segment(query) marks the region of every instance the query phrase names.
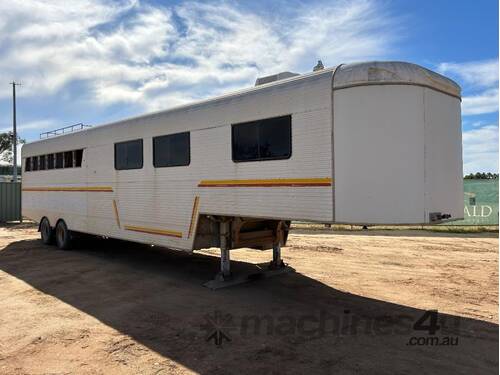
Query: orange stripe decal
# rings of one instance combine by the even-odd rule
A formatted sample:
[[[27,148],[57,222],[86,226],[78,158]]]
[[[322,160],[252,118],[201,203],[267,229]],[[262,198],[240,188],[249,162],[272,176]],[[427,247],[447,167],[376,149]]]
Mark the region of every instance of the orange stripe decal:
[[[113,202],[113,206],[115,217],[117,224],[118,228],[121,228],[119,216],[117,205],[116,201],[113,198],[112,204]]]
[[[188,237],[189,239],[193,231],[195,224],[195,223],[197,220],[197,214],[199,203],[199,196],[196,196],[194,200],[192,212],[191,220],[189,228]]]
[[[173,237],[182,238],[182,232],[167,230],[151,228],[141,227],[138,226],[124,225],[124,229],[128,230],[133,231],[150,234],[160,235]]]
[[[94,186],[84,187],[80,186],[76,187],[72,186],[73,187],[28,187],[22,188],[22,191],[33,192],[113,192],[112,187],[106,186]]]
[[[201,180],[197,187],[303,187],[326,186],[332,186],[332,178],[326,178],[279,178],[277,179],[260,179],[238,180]]]

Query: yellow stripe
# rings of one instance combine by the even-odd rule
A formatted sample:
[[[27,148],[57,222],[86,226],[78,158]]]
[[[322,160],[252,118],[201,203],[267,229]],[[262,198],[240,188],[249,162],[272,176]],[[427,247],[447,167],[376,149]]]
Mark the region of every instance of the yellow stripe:
[[[167,236],[182,238],[182,232],[150,228],[135,226],[128,225],[124,225],[124,228],[127,230],[145,233],[152,234],[162,235]]]
[[[201,180],[198,187],[243,187],[248,186],[248,187],[271,186],[290,186],[294,187],[307,186],[331,186],[332,182],[332,178],[280,178],[276,179],[256,179],[234,180]]]
[[[198,208],[199,204],[199,198],[200,197],[196,196],[193,204],[192,215],[190,225],[189,227],[188,238],[190,238],[192,232],[196,221]]]
[[[28,187],[22,188],[22,191],[38,191],[59,192],[113,192],[112,187],[106,186],[79,186],[77,187]]]
[[[112,200],[114,211],[115,217],[117,224],[118,228],[121,228],[120,223],[119,215],[116,201],[113,198],[113,202]]]

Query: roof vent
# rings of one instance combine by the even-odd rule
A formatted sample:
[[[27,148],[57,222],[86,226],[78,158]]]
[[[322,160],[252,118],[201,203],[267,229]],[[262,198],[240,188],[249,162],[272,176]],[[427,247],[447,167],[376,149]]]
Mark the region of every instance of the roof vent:
[[[313,67],[313,72],[320,71],[318,70],[323,70],[324,68],[324,66],[321,60],[318,60],[318,61],[317,65]]]
[[[255,86],[257,86],[277,81],[289,78],[300,75],[301,74],[285,71],[287,72],[283,72],[276,74],[268,76],[262,77],[257,78],[256,83],[255,81]]]

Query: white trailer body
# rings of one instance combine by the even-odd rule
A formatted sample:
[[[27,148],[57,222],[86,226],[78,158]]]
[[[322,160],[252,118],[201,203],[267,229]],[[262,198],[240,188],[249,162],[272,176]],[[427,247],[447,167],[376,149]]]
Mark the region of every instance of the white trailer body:
[[[36,221],[46,218],[52,227],[62,219],[70,230],[168,247],[187,251],[220,244],[220,230],[216,220],[229,221],[229,248],[244,247],[268,248],[278,240],[286,241],[287,221],[296,220],[326,223],[385,224],[414,224],[438,222],[445,218],[458,219],[463,217],[460,88],[453,81],[414,64],[394,62],[373,62],[345,65],[280,80],[204,101],[26,144],[22,149],[23,171],[22,214]],[[190,154],[178,166],[162,167],[157,166],[154,147],[157,137],[188,132],[182,136]],[[142,162],[131,169],[117,169],[117,163],[129,163],[129,159],[115,160],[117,150],[139,147],[139,143],[120,143],[138,140],[142,143]],[[236,160],[235,155],[241,146],[234,137],[243,137],[243,158],[258,152],[260,160]],[[280,149],[267,159],[267,147]],[[257,151],[249,145],[253,139],[258,140]],[[288,125],[291,135],[279,132]],[[265,136],[271,137],[270,146],[266,146]],[[56,166],[62,152],[62,165]]]

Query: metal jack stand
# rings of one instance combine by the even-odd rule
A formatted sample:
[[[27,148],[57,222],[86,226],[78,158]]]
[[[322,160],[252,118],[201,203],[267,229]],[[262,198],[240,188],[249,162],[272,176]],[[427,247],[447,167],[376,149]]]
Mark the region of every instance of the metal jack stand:
[[[220,281],[225,281],[231,278],[230,263],[230,250],[229,237],[228,239],[229,233],[229,222],[225,221],[220,223],[220,240],[221,258],[220,263],[221,265],[221,269],[218,275],[216,276],[215,280]]]
[[[281,257],[281,245],[283,242],[283,237],[284,237],[283,233],[282,222],[280,222],[276,230],[276,240],[274,244],[273,245],[273,260],[270,262],[269,269],[273,270],[277,270],[285,267],[285,263],[283,261]]]
[[[281,246],[283,235],[279,227],[276,242],[273,246],[273,259],[267,268],[265,267],[258,267],[258,271],[253,273],[234,277],[230,270],[230,249],[231,245],[230,240],[230,222],[226,221],[222,221],[220,224],[220,245],[221,249],[220,272],[216,275],[215,279],[207,282],[203,285],[213,290],[219,289],[273,276],[294,271],[294,269],[285,265],[281,257]]]
[[[283,268],[285,267],[285,263],[283,261],[281,257],[281,241],[279,241],[273,245],[273,259],[270,263],[269,265],[269,269],[274,270],[278,269]]]

